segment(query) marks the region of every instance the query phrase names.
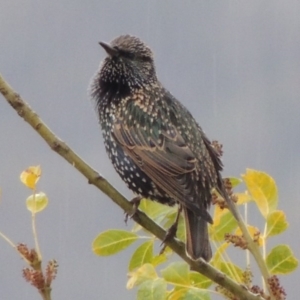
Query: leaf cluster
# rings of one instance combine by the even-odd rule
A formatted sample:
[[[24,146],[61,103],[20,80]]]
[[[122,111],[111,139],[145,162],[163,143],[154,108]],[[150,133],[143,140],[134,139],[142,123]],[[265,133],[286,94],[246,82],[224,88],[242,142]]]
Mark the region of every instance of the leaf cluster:
[[[156,238],[143,229],[140,225],[135,223],[131,231],[112,229],[97,235],[92,244],[92,248],[95,254],[102,256],[113,255],[126,248],[135,242],[142,241],[134,250],[128,265],[129,277],[126,288],[138,287],[137,294],[138,299],[210,299],[212,293],[217,292],[212,289],[214,284],[211,280],[200,274],[189,270],[188,265],[184,262],[172,262],[172,251],[167,247],[164,253],[156,253]],[[272,237],[282,233],[289,227],[283,210],[278,210],[278,193],[276,184],[273,178],[264,172],[248,169],[241,179],[229,178],[234,187],[244,182],[247,189],[241,193],[236,193],[238,207],[247,211],[247,206],[253,203],[258,207],[264,221],[264,228],[260,229],[247,223],[247,228],[254,241],[260,246],[267,268],[272,275],[287,274],[297,269],[298,262],[288,245],[277,245],[267,252],[267,241]],[[251,262],[246,260],[245,266],[238,266],[229,254],[239,249],[230,250],[232,244],[242,249],[247,249],[247,245],[236,220],[227,209],[223,209],[216,205],[214,209],[213,217],[214,223],[209,229],[210,240],[215,247],[215,253],[210,263],[235,281],[244,285],[250,290],[254,288],[252,280]],[[163,205],[143,198],[138,209],[144,212],[159,225],[166,230],[173,224],[177,213],[177,208]],[[185,238],[184,219],[180,216],[177,234],[177,238],[184,242]],[[218,292],[230,299],[235,299],[233,296],[215,287]],[[261,287],[261,296],[265,292]]]

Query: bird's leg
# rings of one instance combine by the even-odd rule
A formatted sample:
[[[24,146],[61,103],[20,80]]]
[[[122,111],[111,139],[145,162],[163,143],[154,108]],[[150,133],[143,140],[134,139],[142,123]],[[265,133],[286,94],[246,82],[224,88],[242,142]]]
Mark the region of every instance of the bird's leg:
[[[178,229],[179,218],[182,210],[182,206],[180,205],[179,205],[175,221],[167,231],[167,232],[161,244],[163,247],[161,249],[160,254],[161,254],[165,251],[167,244],[166,246],[166,241],[167,241],[175,237],[176,237],[177,227]]]
[[[135,197],[129,202],[133,204],[133,209],[131,213],[131,214],[125,212],[125,218],[124,220],[127,225],[127,223],[128,219],[133,217],[134,215],[137,211],[140,203],[142,199],[142,197],[141,196],[137,196]]]

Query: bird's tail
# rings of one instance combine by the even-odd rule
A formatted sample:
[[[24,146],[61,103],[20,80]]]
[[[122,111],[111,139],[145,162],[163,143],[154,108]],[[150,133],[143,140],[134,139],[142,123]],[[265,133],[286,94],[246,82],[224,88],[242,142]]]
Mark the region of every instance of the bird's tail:
[[[187,254],[191,259],[196,260],[202,258],[207,261],[211,260],[212,254],[212,250],[209,242],[207,222],[203,218],[196,215],[190,210],[186,208],[183,208],[184,212],[186,229],[186,250]]]

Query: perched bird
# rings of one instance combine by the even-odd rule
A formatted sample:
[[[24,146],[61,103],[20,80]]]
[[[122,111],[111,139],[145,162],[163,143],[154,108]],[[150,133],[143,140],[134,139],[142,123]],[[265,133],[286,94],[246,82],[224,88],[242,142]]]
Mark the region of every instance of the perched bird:
[[[115,169],[125,183],[136,195],[170,205],[178,202],[184,213],[186,228],[186,253],[194,260],[202,258],[208,261],[212,258],[212,251],[209,243],[207,223],[213,223],[208,211],[212,199],[211,191],[214,187],[222,194],[226,193],[224,189],[220,173],[222,166],[218,153],[188,110],[167,90],[163,86],[157,78],[152,50],[138,38],[130,35],[123,35],[116,38],[109,44],[100,42],[107,55],[91,83],[91,96],[96,104],[107,153]]]

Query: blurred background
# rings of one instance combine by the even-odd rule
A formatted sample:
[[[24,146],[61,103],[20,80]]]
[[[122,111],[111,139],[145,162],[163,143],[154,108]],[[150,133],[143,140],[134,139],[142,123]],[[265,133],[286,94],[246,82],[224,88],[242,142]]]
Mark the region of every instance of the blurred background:
[[[132,199],[132,194],[117,176],[106,155],[94,107],[87,93],[90,80],[105,55],[98,42],[111,40],[121,34],[136,34],[153,49],[159,79],[191,111],[210,139],[216,139],[224,145],[224,176],[239,176],[248,168],[266,171],[276,180],[279,190],[279,208],[286,212],[289,225],[288,231],[273,242],[288,243],[299,258],[300,194],[299,120],[300,106],[300,2],[295,0],[285,1],[145,1],[137,0],[127,1],[13,0],[2,1],[0,12],[0,73],[31,106],[54,132],[125,195]],[[106,197],[92,186],[71,166],[49,148],[45,143],[0,96],[0,182],[1,192],[0,215],[0,230],[16,242],[23,242],[33,247],[30,216],[25,207],[25,200],[30,193],[19,181],[20,172],[31,165],[41,165],[43,174],[38,187],[48,195],[50,202],[48,208],[37,216],[38,235],[45,261],[55,258],[59,264],[59,274],[53,285],[53,299],[135,299],[136,290],[126,291],[127,267],[132,248],[112,257],[96,257],[91,250],[91,242],[97,234],[110,228],[131,228],[132,221],[125,227],[123,212]],[[5,241],[0,238],[0,300],[17,299],[41,299],[35,290],[20,276],[24,263]],[[290,299],[300,293],[299,270],[290,275],[280,277]],[[254,209],[251,218],[255,224],[263,219]],[[214,295],[211,299],[221,299]]]

